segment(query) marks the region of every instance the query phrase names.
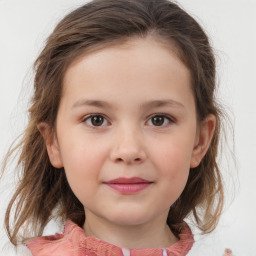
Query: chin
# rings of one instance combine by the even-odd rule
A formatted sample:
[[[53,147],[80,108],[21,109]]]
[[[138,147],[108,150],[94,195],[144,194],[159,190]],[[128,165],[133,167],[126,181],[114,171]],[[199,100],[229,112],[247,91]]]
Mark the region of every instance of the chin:
[[[119,214],[116,214],[109,219],[112,223],[114,223],[118,225],[131,226],[140,225],[146,222],[148,221],[146,220],[150,220],[149,216],[145,216],[145,214],[141,214],[141,213],[135,211],[131,212],[130,211],[128,212],[123,213]]]

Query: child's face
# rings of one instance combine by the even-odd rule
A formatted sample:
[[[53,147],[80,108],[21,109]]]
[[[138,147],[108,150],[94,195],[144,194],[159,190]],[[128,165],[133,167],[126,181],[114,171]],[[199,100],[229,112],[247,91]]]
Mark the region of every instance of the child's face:
[[[104,49],[81,58],[69,67],[64,78],[64,89],[57,117],[56,131],[58,136],[48,147],[49,156],[53,165],[58,168],[64,166],[68,181],[74,193],[84,206],[86,215],[94,217],[113,224],[131,225],[149,223],[159,218],[165,221],[170,207],[175,202],[182,192],[186,184],[190,168],[196,166],[202,158],[202,152],[198,149],[200,142],[200,132],[197,127],[195,102],[190,85],[190,73],[186,66],[182,63],[170,49],[148,38],[148,39],[135,39],[124,45]],[[140,178],[126,182],[134,184],[114,184],[117,178]],[[117,183],[125,182],[117,179]]]

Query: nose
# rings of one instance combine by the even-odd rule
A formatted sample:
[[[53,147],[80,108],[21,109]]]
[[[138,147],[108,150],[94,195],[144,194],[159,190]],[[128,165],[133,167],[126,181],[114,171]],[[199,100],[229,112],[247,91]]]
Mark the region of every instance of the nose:
[[[146,160],[147,156],[145,150],[143,140],[141,135],[140,137],[140,132],[133,130],[126,129],[126,131],[123,130],[119,132],[114,140],[113,147],[111,154],[111,160],[116,163],[135,164],[140,164],[144,162]]]

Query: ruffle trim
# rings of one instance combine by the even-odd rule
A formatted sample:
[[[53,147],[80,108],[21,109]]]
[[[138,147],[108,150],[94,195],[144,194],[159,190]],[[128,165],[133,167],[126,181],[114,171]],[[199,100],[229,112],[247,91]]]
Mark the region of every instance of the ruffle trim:
[[[91,236],[86,237],[83,229],[76,224],[71,221],[72,220],[67,220],[64,229],[63,233],[50,236],[46,236],[35,238],[31,240],[26,243],[27,248],[32,252],[33,256],[47,256],[51,255],[58,256],[123,256],[122,248],[119,247]],[[176,243],[166,249],[168,256],[185,256],[189,252],[193,245],[194,239],[190,229],[184,221],[181,233],[179,236],[180,240]],[[163,256],[163,250],[158,248],[148,248],[146,249],[130,249],[130,256]]]

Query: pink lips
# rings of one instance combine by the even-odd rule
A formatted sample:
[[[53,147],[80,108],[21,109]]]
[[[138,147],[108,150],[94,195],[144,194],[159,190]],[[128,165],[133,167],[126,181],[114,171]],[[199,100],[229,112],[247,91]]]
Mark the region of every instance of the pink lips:
[[[105,182],[104,183],[113,189],[123,194],[133,194],[139,192],[144,189],[151,185],[153,182],[137,177],[133,177],[131,178],[119,178],[115,179]]]

